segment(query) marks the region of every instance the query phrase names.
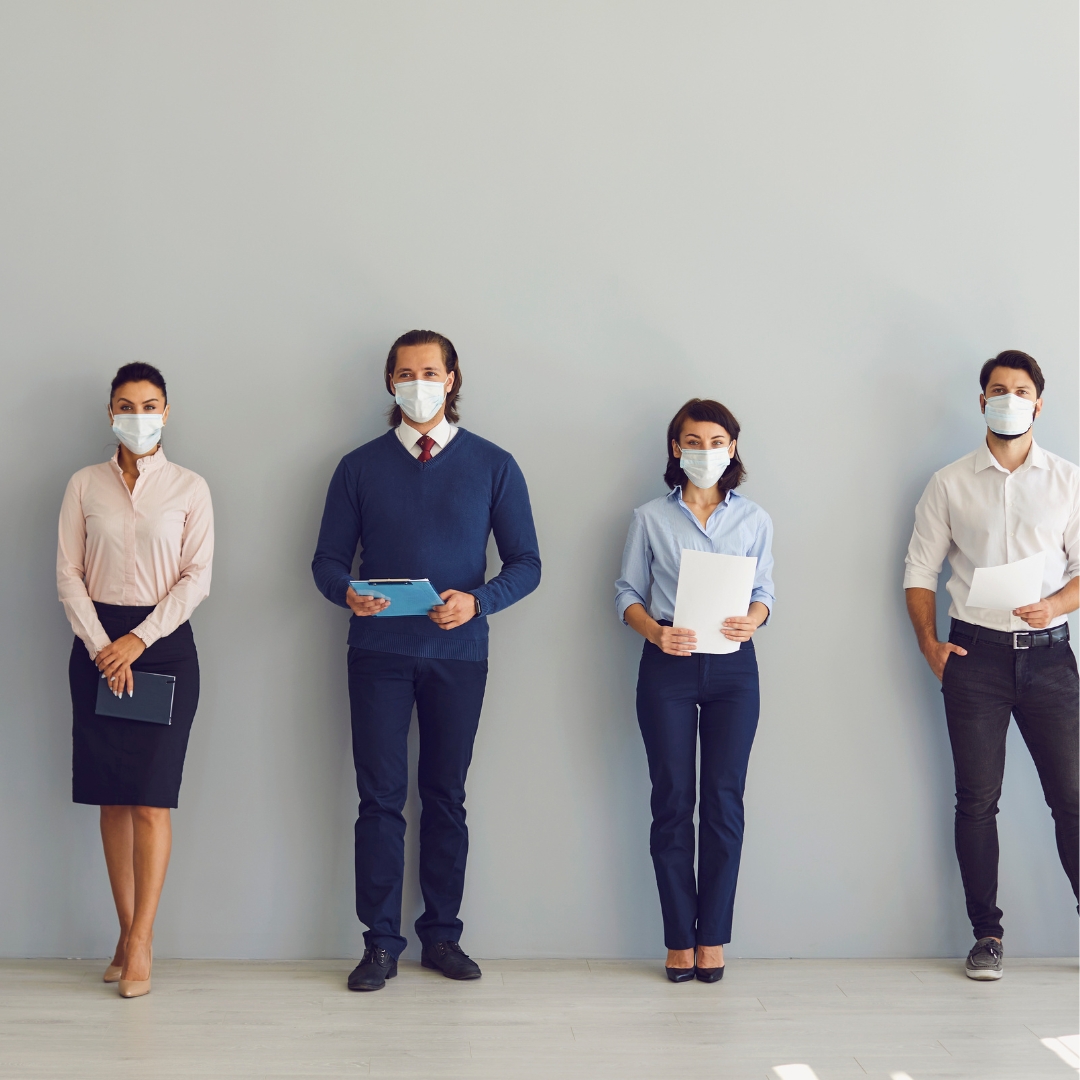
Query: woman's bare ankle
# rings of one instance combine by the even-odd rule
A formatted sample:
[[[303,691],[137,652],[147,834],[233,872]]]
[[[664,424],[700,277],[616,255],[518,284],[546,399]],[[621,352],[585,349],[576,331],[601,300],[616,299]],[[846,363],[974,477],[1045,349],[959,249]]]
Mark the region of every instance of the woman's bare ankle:
[[[132,934],[127,940],[123,968],[123,978],[130,980],[144,980],[150,978],[151,954],[151,941],[149,937],[143,938],[137,938]]]
[[[125,960],[127,949],[127,932],[122,932],[118,939],[111,962],[112,966],[123,966]]]
[[[694,967],[694,949],[676,950],[669,949],[667,956],[666,966],[672,968],[684,968],[688,969]]]
[[[723,945],[715,946],[698,946],[697,953],[697,966],[701,968],[708,969],[718,968],[724,966]]]

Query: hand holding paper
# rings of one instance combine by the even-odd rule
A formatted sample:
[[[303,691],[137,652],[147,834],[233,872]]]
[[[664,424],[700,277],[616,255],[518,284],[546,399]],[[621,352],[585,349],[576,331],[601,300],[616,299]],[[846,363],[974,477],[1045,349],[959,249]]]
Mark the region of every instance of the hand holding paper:
[[[1041,598],[1045,563],[1045,553],[1041,552],[1033,556],[1001,566],[975,569],[970,590],[966,603],[966,607],[1011,611],[1017,608],[1038,603]]]
[[[740,643],[729,639],[720,631],[723,620],[731,616],[747,616],[757,565],[757,557],[735,556],[682,549],[674,618],[674,626],[694,630],[697,636],[696,653],[720,654],[738,651]]]
[[[1060,612],[1056,609],[1052,598],[1043,598],[1038,603],[1030,605],[1024,605],[1012,611],[1013,615],[1021,619],[1034,630],[1044,629],[1050,626]]]

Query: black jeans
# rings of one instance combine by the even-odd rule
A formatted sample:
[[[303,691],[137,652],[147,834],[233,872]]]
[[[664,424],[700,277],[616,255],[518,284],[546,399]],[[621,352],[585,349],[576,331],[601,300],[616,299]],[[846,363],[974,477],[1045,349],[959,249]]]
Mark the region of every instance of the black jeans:
[[[1033,758],[1054,821],[1059,857],[1076,894],[1078,886],[1078,719],[1080,696],[1076,659],[1067,640],[1048,647],[1015,650],[1008,646],[976,642],[954,629],[949,640],[967,650],[967,656],[949,655],[943,674],[942,689],[954,761],[956,789],[955,843],[969,914],[976,939],[986,936],[1002,937],[1001,910],[997,907],[998,859],[997,813],[1005,762],[1006,738],[1011,713]]]

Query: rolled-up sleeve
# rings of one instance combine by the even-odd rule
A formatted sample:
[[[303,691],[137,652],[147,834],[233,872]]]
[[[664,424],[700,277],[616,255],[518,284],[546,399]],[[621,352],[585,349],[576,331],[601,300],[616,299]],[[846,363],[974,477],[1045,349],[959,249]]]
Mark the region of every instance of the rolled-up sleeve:
[[[91,659],[111,642],[101,623],[85,583],[86,527],[79,474],[75,474],[68,483],[62,503],[58,527],[57,580],[58,596],[73,631],[86,647]]]
[[[213,512],[209,486],[200,477],[191,494],[181,541],[178,579],[146,619],[131,631],[149,647],[160,638],[170,635],[189,618],[196,608],[209,595],[214,545]]]
[[[652,556],[644,523],[639,512],[635,509],[624,549],[620,578],[615,582],[616,596],[616,610],[619,617],[625,624],[625,611],[636,603],[648,609],[647,599],[651,578],[651,566]]]
[[[951,547],[952,537],[947,496],[939,476],[935,474],[931,479],[917,505],[915,515],[915,523],[905,561],[904,588],[922,588],[936,593],[940,571]]]
[[[757,557],[754,583],[751,595],[751,602],[760,602],[768,608],[771,617],[774,608],[775,598],[774,584],[772,576],[774,563],[772,552],[773,524],[769,515],[762,511],[753,546],[746,554]]]
[[[1071,511],[1064,532],[1064,548],[1067,562],[1066,569],[1066,575],[1070,581],[1080,574],[1080,489],[1074,483]]]

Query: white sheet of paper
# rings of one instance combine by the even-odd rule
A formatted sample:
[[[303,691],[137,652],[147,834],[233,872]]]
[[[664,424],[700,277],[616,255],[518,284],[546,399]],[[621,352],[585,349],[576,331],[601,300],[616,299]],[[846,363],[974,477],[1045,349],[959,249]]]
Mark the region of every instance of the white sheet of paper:
[[[674,626],[694,630],[697,636],[695,652],[715,654],[735,652],[741,644],[724,637],[720,628],[724,619],[734,616],[745,616],[748,612],[756,569],[757,558],[682,549],[674,618]]]
[[[1019,561],[996,567],[975,569],[969,594],[966,603],[967,607],[1011,611],[1018,607],[1036,603],[1041,599],[1045,562],[1045,553],[1041,552]]]

